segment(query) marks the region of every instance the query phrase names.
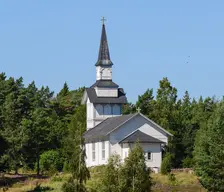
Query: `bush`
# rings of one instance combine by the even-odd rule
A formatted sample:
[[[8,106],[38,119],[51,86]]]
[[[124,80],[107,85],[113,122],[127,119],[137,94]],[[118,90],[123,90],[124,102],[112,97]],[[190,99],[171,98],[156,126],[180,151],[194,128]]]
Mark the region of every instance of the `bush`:
[[[75,192],[76,190],[76,186],[73,179],[70,177],[68,181],[62,185],[62,186],[61,190],[64,192]]]
[[[53,176],[51,179],[52,182],[62,182],[63,180],[63,178],[59,176]]]
[[[69,164],[66,160],[63,165],[63,172],[69,172]]]
[[[169,173],[168,175],[168,179],[170,183],[175,183],[176,182],[176,178],[174,174],[173,173]]]
[[[167,153],[163,159],[161,167],[161,174],[166,175],[169,173],[170,173],[172,165],[172,155],[169,153]]]
[[[40,155],[40,167],[41,173],[48,173],[53,174],[58,171],[61,171],[63,167],[63,160],[60,155],[58,151],[52,150],[50,150],[45,152]]]
[[[62,185],[61,191],[66,192],[87,192],[87,191],[84,185],[76,182],[71,176],[69,179],[69,180]]]
[[[194,164],[193,159],[194,158],[186,157],[184,160],[183,158],[182,165],[184,168],[192,168]]]

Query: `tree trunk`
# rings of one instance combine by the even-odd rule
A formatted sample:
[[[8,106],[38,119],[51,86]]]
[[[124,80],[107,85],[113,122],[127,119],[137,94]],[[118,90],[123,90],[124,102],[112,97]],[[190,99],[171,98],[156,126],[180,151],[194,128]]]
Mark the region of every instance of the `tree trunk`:
[[[18,173],[18,167],[16,165],[15,170],[15,175],[19,174]]]
[[[41,175],[40,174],[40,157],[38,152],[37,154],[37,176]]]
[[[134,184],[135,180],[135,176],[133,174],[133,179],[132,184],[133,192],[135,191],[135,185]]]

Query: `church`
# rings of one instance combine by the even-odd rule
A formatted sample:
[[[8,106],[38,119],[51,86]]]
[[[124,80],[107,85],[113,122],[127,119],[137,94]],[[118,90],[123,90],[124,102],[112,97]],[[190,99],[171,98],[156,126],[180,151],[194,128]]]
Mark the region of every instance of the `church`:
[[[155,172],[159,172],[160,170],[162,159],[162,151],[164,146],[168,144],[168,138],[173,135],[157,124],[139,112],[122,116],[122,105],[127,103],[127,99],[124,90],[112,80],[112,68],[113,64],[110,57],[109,49],[106,32],[105,25],[103,22],[98,59],[95,65],[96,69],[96,82],[88,88],[86,88],[82,99],[82,104],[86,104],[87,117],[86,122],[87,126],[87,130],[84,134],[86,153],[86,161],[87,167],[96,166],[106,164],[108,159],[113,154],[119,154],[122,162],[125,159],[137,140],[144,149],[146,165]]]

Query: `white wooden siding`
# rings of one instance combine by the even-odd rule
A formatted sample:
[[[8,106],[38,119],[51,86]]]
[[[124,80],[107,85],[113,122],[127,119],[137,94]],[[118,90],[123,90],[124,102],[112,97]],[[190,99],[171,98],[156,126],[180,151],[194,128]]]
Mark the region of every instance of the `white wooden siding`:
[[[118,95],[118,88],[102,88],[96,87],[95,90],[98,97],[117,97]]]
[[[102,153],[102,142],[95,142],[95,161],[93,161],[92,154],[92,143],[89,143],[85,144],[86,150],[86,161],[87,167],[95,166],[100,165],[106,164],[109,157],[109,141],[105,141],[105,157],[103,160]]]

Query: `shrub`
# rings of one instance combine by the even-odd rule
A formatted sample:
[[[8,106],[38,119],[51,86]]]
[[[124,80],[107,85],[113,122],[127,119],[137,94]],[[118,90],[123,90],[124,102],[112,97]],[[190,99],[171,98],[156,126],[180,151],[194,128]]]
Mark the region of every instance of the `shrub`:
[[[64,192],[87,192],[87,191],[84,185],[82,184],[84,183],[78,183],[75,181],[74,180],[71,176],[68,181],[63,184],[61,190]]]
[[[192,168],[194,164],[193,162],[193,158],[187,157],[184,159],[183,158],[182,165],[184,168]]]
[[[103,192],[115,192],[119,191],[119,179],[118,174],[119,176],[120,162],[120,156],[114,154],[109,158],[108,163],[103,171],[102,175],[101,186],[99,188],[101,189],[98,191]]]
[[[64,192],[75,192],[76,190],[76,186],[73,179],[72,178],[68,178],[70,179],[62,185],[62,189],[60,189]]]
[[[169,173],[168,176],[169,183],[170,182],[172,183],[176,181],[176,178],[174,174],[173,173]]]
[[[63,165],[63,172],[69,172],[69,164],[66,160]]]
[[[63,160],[60,155],[58,151],[54,150],[50,150],[45,152],[40,155],[40,169],[42,173],[48,173],[52,174],[58,171],[61,171],[63,166]]]
[[[52,182],[62,182],[63,180],[63,178],[59,176],[53,176],[51,179]]]
[[[140,192],[151,192],[152,180],[150,176],[149,171],[146,166],[144,152],[140,144],[137,141],[134,146],[130,151],[129,155],[125,160],[119,171],[119,182],[121,191]]]
[[[48,186],[45,186],[41,187],[41,185],[37,183],[34,189],[33,189],[29,191],[26,192],[37,192],[48,191],[52,191],[53,189]]]
[[[171,171],[172,161],[172,155],[169,153],[167,153],[163,159],[161,167],[161,174],[165,175],[169,173]]]

